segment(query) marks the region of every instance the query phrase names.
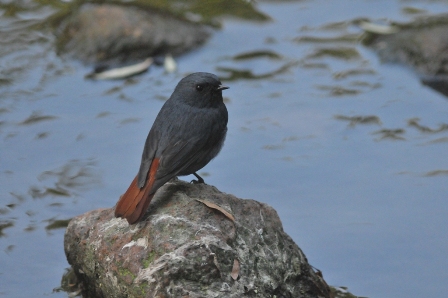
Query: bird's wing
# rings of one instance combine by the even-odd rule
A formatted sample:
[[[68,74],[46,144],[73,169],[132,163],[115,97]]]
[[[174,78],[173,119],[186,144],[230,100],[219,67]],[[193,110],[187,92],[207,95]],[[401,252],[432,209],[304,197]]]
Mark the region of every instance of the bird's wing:
[[[143,153],[139,171],[137,177],[137,181],[139,189],[140,188],[144,187],[147,180],[148,173],[154,158],[156,154],[157,149],[160,138],[160,131],[155,129],[151,129],[146,140]]]
[[[208,142],[208,139],[203,137],[196,137],[186,140],[181,140],[177,142],[172,146],[168,147],[161,153],[159,167],[156,176],[156,185],[158,181],[168,180],[189,168],[194,163],[202,161],[210,152],[205,148]]]

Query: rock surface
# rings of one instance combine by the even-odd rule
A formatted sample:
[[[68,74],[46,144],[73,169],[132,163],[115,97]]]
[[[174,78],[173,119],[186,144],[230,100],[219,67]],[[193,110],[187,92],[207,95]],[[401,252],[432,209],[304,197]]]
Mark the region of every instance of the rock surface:
[[[169,14],[130,6],[107,4],[85,4],[62,23],[58,31],[58,47],[59,53],[65,53],[86,63],[106,64],[119,64],[127,62],[137,62],[149,57],[168,54],[179,55],[197,47],[205,42],[211,34],[201,25],[192,23]]]
[[[90,297],[293,297],[330,297],[330,290],[320,275],[314,272],[302,251],[284,231],[276,211],[267,205],[253,200],[245,200],[220,192],[214,187],[202,184],[190,184],[176,180],[166,184],[157,192],[143,221],[130,227],[126,220],[114,218],[114,208],[91,211],[72,220],[66,230],[64,244],[67,257],[81,283],[85,296]]]
[[[400,63],[414,68],[420,77],[423,83],[448,96],[448,13],[442,15],[432,16],[419,19],[411,23],[394,25],[397,30],[397,33],[383,35],[383,34],[368,33],[364,41],[365,44],[373,48],[378,54],[382,61],[396,63]]]

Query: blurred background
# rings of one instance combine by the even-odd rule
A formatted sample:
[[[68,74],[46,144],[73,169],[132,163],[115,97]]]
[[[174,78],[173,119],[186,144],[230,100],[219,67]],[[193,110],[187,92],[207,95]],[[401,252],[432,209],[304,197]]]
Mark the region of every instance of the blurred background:
[[[217,74],[230,89],[223,92],[229,113],[228,136],[221,154],[200,172],[207,182],[226,193],[267,203],[277,210],[286,231],[303,251],[312,265],[321,270],[328,285],[346,288],[355,295],[366,297],[443,297],[448,290],[448,233],[448,99],[443,95],[444,79],[443,58],[445,40],[431,33],[419,38],[400,34],[410,30],[417,34],[433,15],[448,11],[448,1],[389,0],[217,1],[122,1],[127,5],[163,12],[192,26],[183,36],[196,36],[197,43],[176,52],[175,48],[153,51],[156,62],[143,74],[115,80],[94,80],[84,77],[93,70],[128,65],[144,58],[142,53],[108,54],[112,46],[90,45],[90,33],[97,25],[88,25],[87,44],[81,46],[74,28],[80,28],[79,23],[70,23],[85,1],[0,0],[0,297],[68,297],[60,287],[62,276],[69,267],[63,251],[64,230],[70,218],[93,209],[112,207],[137,173],[145,139],[157,113],[180,79],[191,72],[204,71]],[[407,47],[401,39],[394,47],[388,42],[392,35],[417,42]],[[164,57],[172,53],[176,64]],[[429,68],[428,60],[440,63]],[[423,53],[430,42],[436,43]],[[380,51],[392,47],[387,54]]]

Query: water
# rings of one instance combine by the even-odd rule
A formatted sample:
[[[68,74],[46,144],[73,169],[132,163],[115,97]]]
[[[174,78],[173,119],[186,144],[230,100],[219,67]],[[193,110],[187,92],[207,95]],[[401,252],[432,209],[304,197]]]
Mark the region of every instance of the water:
[[[59,57],[53,51],[54,38],[49,29],[33,29],[41,20],[55,12],[56,8],[26,4],[31,8],[14,13],[5,9],[0,20],[0,189],[0,297],[67,297],[65,292],[53,292],[68,266],[63,250],[63,228],[54,228],[59,222],[93,209],[112,207],[136,173],[146,135],[158,111],[179,80],[188,72],[206,71],[218,74],[231,89],[224,91],[229,112],[229,131],[225,146],[219,156],[201,171],[207,183],[242,198],[252,198],[269,204],[277,210],[287,232],[304,251],[310,263],[321,270],[330,286],[347,286],[353,294],[370,297],[443,297],[447,290],[448,241],[447,162],[448,132],[424,132],[418,125],[435,129],[448,122],[448,102],[446,98],[421,84],[413,71],[402,66],[381,64],[376,55],[359,43],[360,29],[350,23],[356,19],[407,21],[415,17],[410,8],[416,9],[421,15],[448,11],[447,1],[316,1],[261,2],[256,7],[272,19],[268,22],[245,21],[233,18],[223,18],[223,26],[203,48],[178,59],[179,72],[166,75],[162,68],[152,68],[149,73],[124,81],[95,82],[83,79],[90,69],[74,61]],[[248,52],[253,58],[233,59]],[[371,122],[359,123],[363,118],[370,117]]]

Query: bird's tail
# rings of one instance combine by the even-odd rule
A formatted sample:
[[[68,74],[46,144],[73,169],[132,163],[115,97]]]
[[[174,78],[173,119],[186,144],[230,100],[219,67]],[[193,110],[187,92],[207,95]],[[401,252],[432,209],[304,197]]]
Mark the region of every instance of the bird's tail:
[[[126,219],[130,225],[138,222],[142,217],[146,211],[154,195],[155,191],[156,190],[152,190],[155,180],[155,178],[159,163],[159,159],[154,158],[149,171],[147,180],[145,184],[142,188],[139,188],[137,182],[137,175],[134,179],[127,190],[120,198],[115,208],[115,217],[127,218]]]

